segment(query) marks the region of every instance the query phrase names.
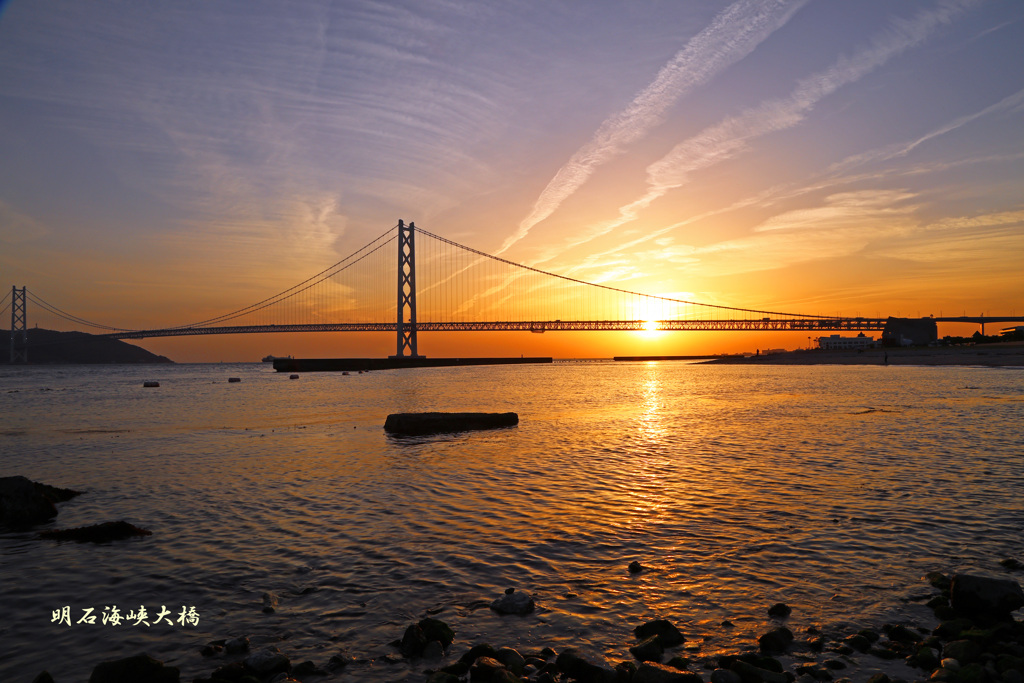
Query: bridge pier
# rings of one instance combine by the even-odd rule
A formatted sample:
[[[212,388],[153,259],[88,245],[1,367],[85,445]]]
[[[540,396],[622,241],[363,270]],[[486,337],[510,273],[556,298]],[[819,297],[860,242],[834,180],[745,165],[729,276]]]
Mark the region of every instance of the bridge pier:
[[[407,226],[400,219],[398,223],[399,237],[398,245],[397,302],[397,352],[392,358],[421,358],[417,350],[416,297],[415,270],[415,227],[412,221]]]

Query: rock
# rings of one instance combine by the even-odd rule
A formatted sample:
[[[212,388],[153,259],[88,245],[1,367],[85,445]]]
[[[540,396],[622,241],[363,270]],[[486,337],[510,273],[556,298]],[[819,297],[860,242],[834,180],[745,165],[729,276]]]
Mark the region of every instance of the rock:
[[[583,683],[599,683],[615,681],[616,675],[614,671],[592,663],[579,656],[574,650],[570,649],[559,654],[555,662],[557,669],[570,678]],[[634,683],[638,679],[634,678]]]
[[[943,647],[942,652],[942,660],[950,659],[955,659],[959,664],[963,665],[971,663],[978,659],[982,652],[981,646],[976,642],[969,640],[957,640],[946,643]]]
[[[506,593],[491,603],[490,608],[495,611],[501,614],[510,614],[525,615],[535,610],[535,601],[528,593],[520,592],[515,592],[514,589],[509,589],[513,592],[506,591]]]
[[[153,535],[151,531],[133,525],[123,520],[113,522],[107,522],[99,524],[60,530],[46,530],[38,532],[40,538],[52,540],[101,543],[130,538]]]
[[[435,671],[428,676],[427,683],[461,683],[461,679],[454,675],[444,671]]]
[[[499,661],[509,670],[518,676],[522,675],[526,664],[526,660],[517,650],[507,647],[498,649],[496,659]]]
[[[701,675],[691,672],[686,672],[652,662],[644,662],[638,668],[632,679],[631,683],[702,683]]]
[[[421,655],[424,659],[433,660],[438,660],[443,658],[444,654],[444,647],[438,640],[430,640],[423,648]]]
[[[262,596],[262,601],[263,605],[262,610],[265,613],[274,613],[278,605],[278,598],[273,592],[264,592]]]
[[[504,665],[499,661],[490,657],[478,657],[469,669],[470,681],[491,681],[496,679],[499,671],[505,670]]]
[[[454,639],[455,632],[445,622],[432,618],[424,618],[417,623],[428,641],[438,641],[446,649],[451,646]]]
[[[145,388],[159,388],[160,386],[159,382],[157,381],[144,381],[143,386]]]
[[[925,577],[928,582],[934,587],[939,590],[948,590],[950,587],[950,579],[945,575],[939,572],[929,572]]]
[[[300,680],[313,676],[327,676],[330,672],[323,670],[318,667],[311,661],[305,661],[293,667],[291,672],[294,677]]]
[[[653,635],[633,647],[629,648],[629,652],[639,661],[644,662],[660,662],[664,652],[664,649],[657,635]]]
[[[790,616],[792,609],[784,603],[777,603],[768,608],[768,614],[770,617],[783,618]]]
[[[959,663],[956,659],[950,658],[943,658],[940,663],[941,668],[946,669],[950,671],[957,671],[961,668]]]
[[[758,667],[743,660],[737,659],[731,666],[731,670],[736,673],[745,681],[762,681],[765,683],[789,683],[789,679],[784,673],[772,671]]]
[[[239,636],[225,641],[224,646],[225,651],[229,654],[239,654],[248,651],[250,646],[249,639],[245,636]]]
[[[926,671],[934,670],[940,666],[940,659],[939,654],[935,649],[921,645],[907,660],[908,664],[917,667]]]
[[[764,652],[775,653],[779,653],[783,652],[792,644],[794,637],[791,631],[784,627],[778,627],[762,635],[758,639],[759,648]]]
[[[630,574],[635,574],[643,571],[647,568],[639,562],[635,560],[630,562],[627,568]]]
[[[685,636],[670,622],[664,619],[657,619],[638,626],[633,630],[636,637],[640,639],[647,639],[653,636],[657,636],[662,647],[672,647],[684,643],[686,640]]]
[[[1024,564],[1018,560],[1014,558],[1007,558],[1000,561],[999,564],[1006,569],[1010,571],[1019,571],[1024,570]]]
[[[846,645],[855,650],[862,653],[867,652],[870,648],[871,642],[862,634],[858,633],[845,638],[842,642]]]
[[[0,524],[15,528],[21,528],[45,522],[58,514],[54,503],[66,501],[75,496],[80,495],[80,492],[51,486],[34,482],[23,476],[0,477]]]
[[[480,657],[489,657],[497,660],[497,650],[489,644],[484,643],[472,646],[469,651],[460,657],[459,661],[467,665],[471,665],[474,661]]]
[[[710,678],[711,683],[743,683],[743,679],[736,673],[727,669],[717,668],[712,671]]]
[[[400,413],[387,415],[384,427],[386,432],[401,435],[424,435],[488,429],[515,426],[520,420],[515,412],[499,413],[454,413],[428,412],[426,413]]]
[[[249,669],[264,677],[279,672],[289,672],[291,667],[289,659],[284,655],[275,647],[268,647],[256,651],[247,656],[243,661],[245,666]]]
[[[102,663],[94,667],[88,683],[178,683],[180,678],[179,668],[175,667],[167,667],[160,661],[153,658],[146,654],[142,654],[131,657]]]
[[[427,638],[418,624],[410,624],[406,629],[399,644],[399,648],[403,656],[407,658],[417,658],[421,656],[428,642]]]
[[[1024,606],[1024,592],[1019,584],[1011,579],[996,579],[965,574],[956,574],[951,581],[950,594],[951,605],[957,612],[965,616],[982,617],[1004,620],[1011,619],[1011,612]]]
[[[919,643],[922,639],[920,635],[903,625],[897,625],[887,624],[882,628],[888,638],[893,641],[909,644],[914,643]]]
[[[32,683],[55,683],[54,680],[47,670],[43,670],[37,677],[33,679]]]
[[[690,660],[685,657],[677,655],[677,656],[672,657],[669,661],[665,662],[666,665],[680,670],[686,670],[690,664]]]
[[[884,673],[875,673],[868,681],[868,683],[891,683],[889,676]]]

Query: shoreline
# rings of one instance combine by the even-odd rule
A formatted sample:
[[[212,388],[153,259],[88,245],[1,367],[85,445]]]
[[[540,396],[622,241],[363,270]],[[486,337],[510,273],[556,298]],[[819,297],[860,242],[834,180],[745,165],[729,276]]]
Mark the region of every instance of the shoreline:
[[[815,349],[749,356],[732,356],[708,360],[705,364],[752,365],[879,365],[952,366],[1024,367],[1024,344],[1013,343],[1009,344],[989,344],[973,346],[884,348],[879,349],[831,351]]]

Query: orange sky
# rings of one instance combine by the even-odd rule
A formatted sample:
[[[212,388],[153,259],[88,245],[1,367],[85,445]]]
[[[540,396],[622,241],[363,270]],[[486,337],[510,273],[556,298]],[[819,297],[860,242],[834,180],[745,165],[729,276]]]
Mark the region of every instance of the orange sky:
[[[815,0],[627,3],[604,6],[482,3],[312,3],[251,14],[243,2],[92,7],[73,2],[7,4],[0,27],[0,286],[24,285],[44,300],[89,321],[125,328],[165,327],[218,316],[281,292],[361,248],[401,219],[461,244],[545,271],[634,291],[739,308],[843,316],[1023,314],[1024,178],[1024,14],[1017,3],[966,0],[838,3]],[[435,356],[530,354],[559,357],[728,352],[807,346],[806,335],[723,333],[550,333],[423,333],[419,352]],[[327,335],[264,335],[148,340],[140,345],[180,361],[257,360],[264,355],[379,356],[394,353],[393,334],[346,333]],[[34,307],[29,324],[66,329],[73,327]],[[942,328],[939,333],[972,333],[974,328]]]

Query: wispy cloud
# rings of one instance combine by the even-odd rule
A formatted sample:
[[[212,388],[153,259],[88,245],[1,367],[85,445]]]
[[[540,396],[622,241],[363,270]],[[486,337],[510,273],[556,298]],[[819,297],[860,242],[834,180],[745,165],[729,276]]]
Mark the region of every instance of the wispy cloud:
[[[949,23],[977,0],[948,1],[934,9],[920,12],[910,20],[894,20],[888,30],[875,38],[868,47],[850,57],[844,57],[824,71],[802,80],[788,97],[767,101],[736,116],[728,118],[675,146],[666,156],[647,167],[647,192],[635,201],[620,207],[618,218],[595,226],[584,239],[593,239],[636,219],[642,211],[668,192],[685,184],[691,174],[737,156],[755,139],[770,133],[794,127],[802,122],[817,103],[843,86],[856,82],[892,58],[923,42],[939,28]]]
[[[627,108],[603,122],[590,141],[578,150],[556,173],[535,202],[529,215],[521,221],[515,233],[507,238],[497,253],[502,253],[526,236],[533,227],[548,217],[586,182],[596,169],[621,153],[627,145],[640,139],[663,120],[666,110],[685,94],[751,53],[757,46],[787,21],[807,0],[741,0],[720,13],[707,28],[691,39],[659,72],[655,79],[635,97]]]

